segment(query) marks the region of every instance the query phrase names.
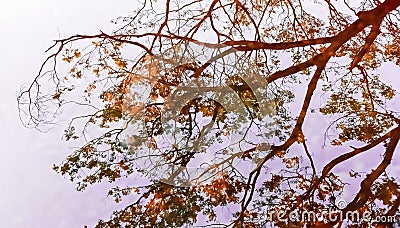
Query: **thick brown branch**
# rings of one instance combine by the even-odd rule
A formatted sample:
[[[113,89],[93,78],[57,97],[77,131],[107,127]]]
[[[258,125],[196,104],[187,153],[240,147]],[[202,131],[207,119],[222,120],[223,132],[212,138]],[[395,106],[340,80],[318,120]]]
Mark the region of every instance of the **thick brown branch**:
[[[359,192],[353,200],[354,201],[350,202],[344,210],[344,212],[353,211],[364,205],[367,200],[372,193],[370,188],[375,180],[383,173],[390,164],[392,160],[395,149],[399,141],[400,137],[400,126],[391,132],[390,139],[386,151],[385,150],[384,158],[381,163],[374,171],[367,175],[367,176],[361,183],[361,188]]]
[[[361,49],[357,54],[350,65],[350,70],[351,70],[358,65],[358,64],[362,59],[369,49],[377,37],[380,33],[379,26],[379,22],[378,25],[376,25],[372,26],[372,29],[366,40],[365,44],[363,45]]]
[[[350,211],[354,211],[361,207],[365,205],[365,204],[372,194],[371,187],[374,182],[383,174],[386,169],[390,164],[392,160],[395,150],[400,139],[400,127],[395,128],[390,134],[390,139],[384,154],[384,158],[377,168],[367,175],[365,179],[361,182],[360,187],[361,187],[355,198],[342,210],[342,213],[345,214]],[[332,221],[327,224],[321,225],[316,227],[331,227],[339,221]]]
[[[319,177],[317,181],[315,181],[303,195],[303,199],[305,199],[310,196],[310,193],[313,192],[322,181],[325,177],[327,177],[330,172],[334,167],[343,162],[353,157],[369,150],[375,147],[380,144],[386,140],[392,135],[394,130],[393,130],[373,141],[367,145],[364,146],[360,148],[357,148],[350,152],[341,155],[330,162],[323,168],[321,176]]]
[[[322,38],[310,39],[306,40],[290,42],[269,43],[258,41],[249,41],[245,40],[235,41],[229,41],[223,42],[223,44],[228,46],[232,46],[238,50],[241,51],[249,51],[265,49],[270,50],[284,50],[292,48],[309,46],[311,45],[324,44],[333,42],[335,39],[335,37],[324,37]]]

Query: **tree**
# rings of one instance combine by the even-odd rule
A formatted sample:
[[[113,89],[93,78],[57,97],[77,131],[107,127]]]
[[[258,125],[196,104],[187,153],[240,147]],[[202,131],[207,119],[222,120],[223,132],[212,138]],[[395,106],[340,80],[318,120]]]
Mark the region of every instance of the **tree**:
[[[106,180],[110,182],[139,175],[145,178],[134,186],[116,186],[108,192],[116,201],[134,199],[124,210],[115,211],[109,221],[99,221],[97,227],[177,227],[189,225],[256,227],[273,224],[279,227],[332,227],[343,223],[338,214],[371,212],[371,216],[398,216],[400,201],[399,176],[388,170],[393,161],[400,136],[400,119],[392,102],[398,93],[379,71],[384,62],[400,65],[399,0],[349,2],[345,1],[240,0],[180,1],[146,1],[133,14],[114,20],[119,29],[110,34],[103,32],[93,35],[75,35],[56,41],[33,83],[21,92],[18,99],[21,116],[27,125],[42,129],[55,121],[62,112],[73,116],[65,131],[65,139],[79,146],[60,164],[53,169],[77,182],[77,190],[83,190],[89,185]],[[321,150],[308,146],[312,133],[317,131],[335,153],[326,155],[327,161],[316,160]],[[380,163],[364,170],[356,170],[350,165],[357,162],[357,156],[367,154]],[[353,218],[348,227],[368,227],[372,222]],[[303,214],[313,212],[317,219],[292,218],[294,213]],[[348,205],[339,199],[350,191],[356,192]],[[330,120],[323,133],[313,121]],[[352,181],[348,184],[336,171],[345,169]],[[386,220],[372,223],[380,227],[393,227],[393,222]],[[62,72],[60,64],[71,64],[69,72]]]

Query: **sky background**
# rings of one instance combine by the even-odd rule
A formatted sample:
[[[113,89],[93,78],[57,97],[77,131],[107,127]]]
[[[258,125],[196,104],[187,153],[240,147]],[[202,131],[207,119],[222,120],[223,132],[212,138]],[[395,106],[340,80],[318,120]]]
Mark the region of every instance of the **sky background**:
[[[74,185],[67,179],[55,173],[51,168],[53,164],[61,162],[71,151],[66,143],[61,140],[64,128],[60,125],[47,134],[23,127],[19,119],[16,98],[22,86],[30,83],[35,76],[46,56],[45,50],[53,44],[52,40],[62,37],[66,37],[78,33],[93,34],[100,30],[107,31],[111,29],[109,21],[118,16],[127,15],[138,6],[136,0],[99,0],[95,1],[83,0],[71,0],[67,1],[53,0],[12,0],[0,0],[0,127],[0,210],[0,227],[11,227],[15,228],[24,227],[81,227],[85,224],[92,228],[99,218],[108,219],[114,209],[124,206],[116,205],[112,199],[106,199],[108,183],[91,186],[84,192],[77,192]],[[305,131],[314,154],[318,154],[317,159],[321,165],[326,163],[329,159],[330,148],[320,148],[323,143],[317,136],[322,134],[321,121],[311,121]],[[357,158],[359,162],[348,164],[358,170],[362,170],[366,167],[375,167],[380,159],[370,159],[370,153]],[[383,67],[383,76],[399,89],[400,80],[393,80],[393,75],[399,75],[398,68],[390,64]],[[391,169],[394,176],[400,177],[400,162],[397,158],[393,163]],[[334,151],[335,155],[344,151]],[[396,99],[392,104],[399,104]]]
[[[21,86],[30,83],[38,71],[41,64],[47,55],[43,52],[60,36],[64,37],[78,33],[96,33],[101,29],[105,31],[110,28],[110,20],[118,16],[130,14],[131,10],[136,8],[135,1],[123,0],[114,1],[110,0],[71,0],[67,1],[53,0],[0,0],[0,7],[0,144],[0,227],[81,227],[85,224],[92,228],[99,218],[107,219],[116,206],[112,199],[106,199],[107,191],[106,184],[95,186],[84,192],[77,192],[74,185],[67,179],[55,173],[51,168],[54,163],[59,163],[70,151],[68,145],[61,140],[63,128],[57,127],[47,134],[24,128],[19,120],[16,98]]]

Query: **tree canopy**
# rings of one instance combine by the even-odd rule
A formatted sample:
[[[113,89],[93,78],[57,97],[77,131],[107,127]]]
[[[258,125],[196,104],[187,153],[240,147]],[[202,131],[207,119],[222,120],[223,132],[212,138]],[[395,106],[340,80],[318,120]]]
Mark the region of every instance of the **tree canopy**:
[[[63,118],[70,118],[63,137],[75,147],[62,163],[53,166],[54,170],[77,184],[77,189],[83,191],[90,185],[104,181],[121,183],[108,190],[117,203],[122,200],[130,202],[124,209],[115,211],[108,221],[99,220],[97,227],[178,227],[187,226],[232,227],[264,227],[271,224],[280,227],[331,227],[343,224],[337,213],[370,212],[370,218],[399,216],[400,195],[399,172],[392,168],[397,155],[400,130],[396,88],[390,81],[398,81],[399,73],[381,71],[383,63],[397,70],[400,64],[400,0],[331,1],[327,0],[302,1],[292,0],[175,0],[143,0],[131,15],[119,17],[111,22],[118,28],[112,33],[80,34],[56,40],[33,83],[22,89],[18,97],[21,119],[27,125],[44,131]],[[352,217],[346,223],[348,227],[393,227],[396,222],[385,220],[375,222]],[[358,158],[367,155],[377,164],[359,171],[354,164],[362,162]],[[313,212],[318,219],[292,219],[293,213]],[[331,152],[310,145],[316,139]],[[124,185],[124,180],[135,178],[135,185]],[[346,193],[353,198],[346,203],[341,200]],[[334,211],[334,220],[327,211]]]

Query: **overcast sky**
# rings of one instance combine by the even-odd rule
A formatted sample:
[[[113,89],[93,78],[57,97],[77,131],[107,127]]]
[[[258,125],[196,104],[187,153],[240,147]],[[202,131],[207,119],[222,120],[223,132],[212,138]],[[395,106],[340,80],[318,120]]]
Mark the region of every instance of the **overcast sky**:
[[[0,5],[0,141],[0,150],[1,154],[0,165],[0,227],[82,227],[86,223],[90,228],[95,224],[98,218],[108,219],[115,206],[112,200],[105,198],[107,191],[105,187],[100,185],[90,188],[85,192],[77,192],[73,183],[52,171],[52,164],[60,162],[70,151],[67,144],[60,140],[62,135],[62,128],[56,128],[51,133],[45,134],[23,127],[18,118],[16,97],[22,85],[30,83],[37,72],[41,63],[46,56],[44,52],[60,34],[63,37],[77,33],[93,33],[109,28],[109,21],[117,16],[126,15],[136,8],[135,1],[123,0],[114,1],[110,0],[98,0],[94,1],[84,0],[1,0]]]
[[[112,199],[106,199],[107,189],[107,184],[97,185],[82,193],[75,190],[75,185],[51,170],[53,163],[59,163],[71,151],[61,139],[63,128],[57,128],[47,134],[40,133],[34,130],[24,128],[18,118],[16,97],[22,85],[30,83],[46,56],[44,52],[59,36],[64,37],[78,33],[94,34],[101,29],[105,31],[110,28],[109,19],[128,14],[136,7],[136,0],[99,0],[95,1],[83,0],[71,0],[67,1],[53,0],[1,0],[0,5],[0,119],[2,128],[0,128],[0,150],[1,154],[0,165],[0,227],[82,227],[86,224],[91,228],[99,218],[107,219],[115,208],[123,205],[115,205]],[[310,138],[311,148],[316,148],[315,153],[320,153],[320,162],[325,164],[321,150],[321,140]],[[376,163],[380,160],[360,158],[358,166],[361,171],[368,162]],[[304,132],[314,133],[316,128],[320,128],[318,121],[311,125]],[[392,65],[385,65],[384,71],[393,73],[393,69],[399,70]],[[398,158],[391,167],[400,167]],[[398,177],[400,170],[393,170],[393,175]],[[397,87],[400,88],[400,82],[396,79]]]

